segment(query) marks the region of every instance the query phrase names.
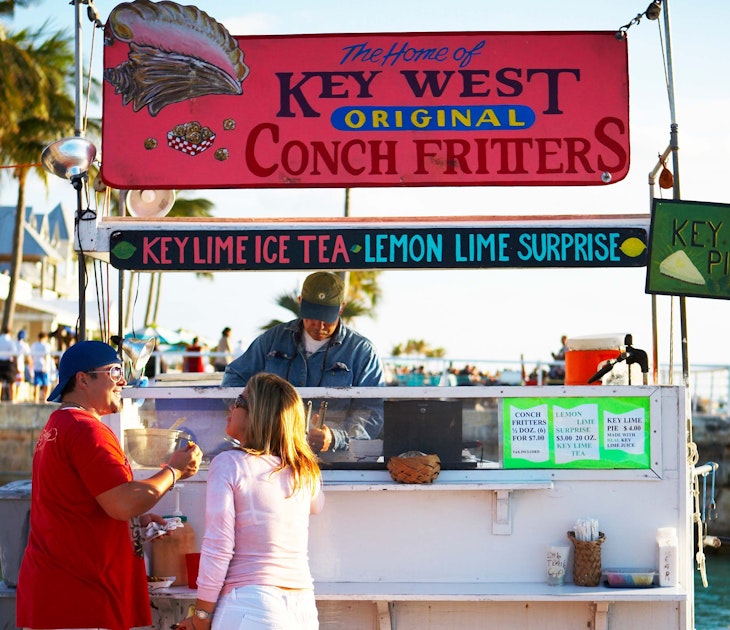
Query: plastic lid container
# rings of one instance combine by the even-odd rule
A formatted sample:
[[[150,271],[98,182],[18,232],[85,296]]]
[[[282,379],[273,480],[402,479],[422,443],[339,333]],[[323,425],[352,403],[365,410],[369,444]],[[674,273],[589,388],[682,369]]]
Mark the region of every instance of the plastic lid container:
[[[607,349],[618,349],[624,344],[626,333],[604,333],[606,334],[596,335],[569,337],[566,342],[567,350],[578,351],[585,351]]]
[[[677,531],[675,527],[661,527],[657,529],[657,538],[662,539],[671,539],[677,537]]]

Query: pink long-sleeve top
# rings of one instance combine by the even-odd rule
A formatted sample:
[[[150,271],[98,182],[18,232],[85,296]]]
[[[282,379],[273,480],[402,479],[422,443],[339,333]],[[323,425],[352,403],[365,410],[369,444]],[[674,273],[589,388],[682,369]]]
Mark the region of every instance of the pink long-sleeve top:
[[[308,535],[309,515],[320,512],[324,504],[324,494],[319,484],[313,496],[305,486],[292,496],[291,489],[292,476],[290,468],[272,473],[281,461],[276,456],[256,456],[237,449],[221,453],[212,460],[208,476],[206,502],[206,525],[201,552],[197,597],[202,600],[216,602],[221,594],[244,585],[265,585],[296,589],[311,589],[313,585],[308,559]]]

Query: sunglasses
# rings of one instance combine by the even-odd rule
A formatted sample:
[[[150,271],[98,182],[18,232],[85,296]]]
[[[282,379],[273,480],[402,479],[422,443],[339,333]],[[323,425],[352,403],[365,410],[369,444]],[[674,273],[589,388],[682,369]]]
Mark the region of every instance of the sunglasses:
[[[107,369],[97,370],[92,370],[87,372],[88,374],[97,373],[101,373],[108,374],[110,378],[114,383],[118,383],[124,379],[123,370],[122,366],[118,365],[114,365]]]
[[[241,394],[239,395],[238,395],[233,404],[234,409],[235,408],[240,408],[244,409],[248,411],[249,408],[247,399]]]

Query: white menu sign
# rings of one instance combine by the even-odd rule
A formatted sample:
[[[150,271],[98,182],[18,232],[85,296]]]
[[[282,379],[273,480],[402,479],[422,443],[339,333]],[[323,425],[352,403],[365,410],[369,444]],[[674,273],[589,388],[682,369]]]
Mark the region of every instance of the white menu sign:
[[[519,409],[511,406],[510,420],[511,432],[511,456],[525,459],[529,461],[540,462],[545,460],[549,457],[548,424],[548,407],[546,403],[527,409]]]
[[[599,441],[598,404],[586,404],[567,409],[555,404],[553,408],[553,425],[555,444],[555,463],[560,464],[578,459],[587,460],[600,460]]]
[[[604,448],[609,449],[618,449],[633,454],[643,454],[645,447],[645,414],[643,409],[639,408],[623,414],[617,414],[606,412],[604,428]]]

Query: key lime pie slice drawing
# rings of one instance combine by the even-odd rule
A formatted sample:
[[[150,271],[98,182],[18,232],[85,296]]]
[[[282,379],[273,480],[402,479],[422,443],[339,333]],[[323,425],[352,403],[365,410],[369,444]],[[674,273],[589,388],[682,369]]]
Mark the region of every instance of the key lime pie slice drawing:
[[[668,277],[673,278],[688,283],[698,285],[705,285],[706,281],[700,272],[683,250],[678,250],[661,261],[659,268],[660,273]]]

